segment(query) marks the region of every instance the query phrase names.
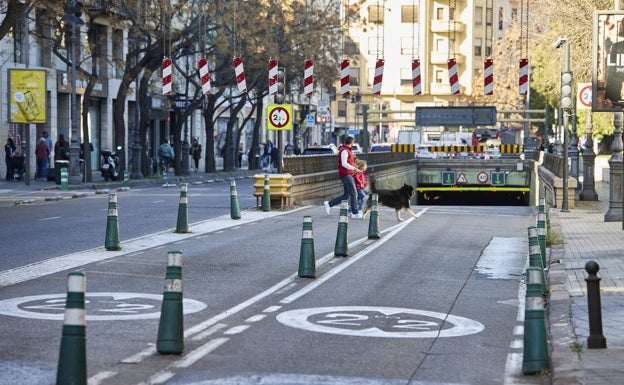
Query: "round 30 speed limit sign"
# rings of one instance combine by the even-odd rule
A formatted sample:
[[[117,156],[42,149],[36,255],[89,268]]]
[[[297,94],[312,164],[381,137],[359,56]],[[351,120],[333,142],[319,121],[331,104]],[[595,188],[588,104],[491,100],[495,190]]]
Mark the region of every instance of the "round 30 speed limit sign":
[[[288,104],[272,104],[267,106],[267,126],[268,130],[290,130],[293,128],[292,117],[292,105]]]

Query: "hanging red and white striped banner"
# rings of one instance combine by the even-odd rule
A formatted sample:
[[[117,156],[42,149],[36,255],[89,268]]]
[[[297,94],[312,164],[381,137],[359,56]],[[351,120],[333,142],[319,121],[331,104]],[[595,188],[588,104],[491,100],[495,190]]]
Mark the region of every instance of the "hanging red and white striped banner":
[[[172,62],[170,58],[163,58],[162,67],[163,76],[162,81],[162,95],[171,95],[172,89]]]
[[[373,94],[377,95],[381,95],[381,90],[383,77],[384,65],[384,59],[377,59],[376,61],[376,65],[374,74],[373,85]]]
[[[493,59],[489,58],[484,61],[484,95],[493,95],[494,80],[493,73]]]
[[[449,74],[449,82],[450,84],[451,94],[456,95],[460,94],[459,86],[459,82],[458,78],[457,69],[456,59],[452,58],[447,60],[447,62]]]
[[[269,82],[269,95],[273,95],[277,94],[278,88],[277,84],[278,72],[278,61],[275,59],[270,59],[269,62],[268,66]]]
[[[340,80],[341,78],[341,87],[340,91],[342,96],[349,96],[350,94],[350,64],[349,60],[344,59],[346,60],[342,60],[341,65]]]
[[[412,62],[412,68],[413,90],[413,95],[422,95],[421,77],[420,60],[418,59],[413,59]]]
[[[524,95],[526,95],[528,91],[528,63],[529,63],[528,59],[524,58],[525,59],[520,59],[519,66],[519,94]]]
[[[211,88],[210,77],[207,59],[202,57],[198,61],[199,74],[201,82],[202,88],[202,92],[205,96],[211,93]]]
[[[241,58],[239,57],[234,57],[233,62],[235,69],[235,74],[239,93],[246,93],[247,91],[245,76],[243,62]]]
[[[304,62],[304,93],[307,97],[312,96],[314,89],[314,75],[313,77],[314,68],[313,61],[307,58]]]

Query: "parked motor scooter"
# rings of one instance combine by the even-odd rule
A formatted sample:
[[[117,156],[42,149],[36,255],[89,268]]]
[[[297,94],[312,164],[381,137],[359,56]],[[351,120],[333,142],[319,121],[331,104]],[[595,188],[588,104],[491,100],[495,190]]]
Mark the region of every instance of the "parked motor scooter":
[[[105,181],[116,181],[119,175],[120,167],[119,157],[117,156],[117,152],[123,148],[121,146],[117,146],[116,151],[112,151],[108,149],[102,149],[100,152],[100,169],[102,176]]]

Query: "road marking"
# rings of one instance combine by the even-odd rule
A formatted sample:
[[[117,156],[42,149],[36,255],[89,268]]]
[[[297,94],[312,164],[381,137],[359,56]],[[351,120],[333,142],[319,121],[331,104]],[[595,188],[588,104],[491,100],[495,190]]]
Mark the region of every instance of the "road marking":
[[[105,380],[109,378],[114,377],[117,373],[118,372],[106,371],[102,371],[104,372],[100,372],[93,376],[88,379],[88,385],[99,385]]]
[[[40,221],[46,221],[58,219],[62,218],[59,216],[53,216],[55,217],[41,218],[37,220]]]
[[[480,333],[485,327],[479,322],[465,318],[444,313],[416,309],[366,306],[336,306],[290,310],[279,314],[276,319],[284,325],[304,330],[322,333],[364,337],[399,338],[423,338],[456,337]],[[448,328],[449,324],[454,326]]]
[[[228,326],[227,324],[219,323],[218,323],[200,333],[196,335],[191,338],[193,340],[200,340],[204,339],[209,336]]]
[[[189,233],[175,233],[173,228],[156,233],[135,238],[121,243],[122,250],[116,251],[108,251],[104,247],[100,247],[42,261],[0,272],[0,287],[8,286],[64,271],[73,269],[93,263],[100,262],[105,260],[128,255],[132,253],[165,245],[174,242],[241,225],[275,217],[286,214],[287,212],[258,212],[253,209],[244,212],[241,219],[234,221],[229,214],[199,222],[189,226]],[[302,207],[288,212],[288,213],[306,208]]]
[[[134,320],[155,319],[160,317],[160,311],[163,295],[159,295],[143,293],[97,292],[86,292],[85,297],[85,303],[87,311],[86,320],[91,321]],[[4,315],[31,319],[50,320],[64,320],[66,292],[62,294],[48,294],[13,298],[0,301],[0,314]],[[183,297],[183,314],[190,314],[202,311],[207,307],[205,303]]]
[[[241,333],[249,328],[249,325],[237,325],[239,326],[235,326],[228,330],[223,333],[225,335],[233,335]]]
[[[277,384],[300,385],[404,385],[409,382],[410,385],[466,385],[468,384],[425,381],[411,381],[404,379],[368,378],[337,376],[328,376],[291,373],[287,374],[280,374],[254,373],[243,376],[241,375],[208,380],[202,380],[194,382],[184,382],[188,385],[254,385]]]
[[[141,362],[144,358],[154,355],[156,352],[156,348],[155,344],[151,344],[151,346],[120,361],[121,363],[132,364],[137,364]]]

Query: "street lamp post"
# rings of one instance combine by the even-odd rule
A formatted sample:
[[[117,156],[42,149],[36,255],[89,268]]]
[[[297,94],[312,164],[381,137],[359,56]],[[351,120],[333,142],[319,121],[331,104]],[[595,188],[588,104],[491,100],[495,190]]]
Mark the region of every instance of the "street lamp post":
[[[138,71],[135,80],[135,122],[134,131],[132,137],[132,171],[130,175],[130,179],[143,179],[141,163],[142,159],[142,147],[140,143],[140,94],[140,85],[139,87],[140,74]],[[136,46],[137,52],[136,59],[138,64],[139,58],[139,52],[140,39]]]
[[[573,78],[570,69],[570,45],[565,36],[561,36],[552,44],[553,48],[559,48],[564,47],[564,69],[561,73],[561,86],[560,105],[562,113],[563,123],[563,173],[562,177],[563,181],[562,203],[561,212],[568,212],[568,178],[569,172],[568,168],[569,152],[569,147],[568,120],[570,115],[574,113],[572,98],[572,84]]]
[[[590,110],[587,115],[586,136],[585,146],[586,148],[583,152],[582,156],[583,162],[583,179],[582,190],[578,198],[583,201],[598,201],[598,195],[595,189],[595,178],[594,174],[595,156],[593,149],[592,126],[592,116]]]
[[[190,145],[188,133],[188,116],[186,116],[184,124],[184,134],[182,146],[182,168],[183,174],[188,175],[191,173],[190,168],[189,153],[190,155]],[[185,75],[186,79],[184,101],[184,111],[186,112],[189,107],[189,81],[188,79],[190,67],[189,56],[195,52],[191,49],[187,48],[182,52],[186,57],[186,70]],[[192,113],[191,118],[192,120]]]
[[[76,26],[83,25],[84,21],[80,18],[81,14],[80,6],[76,0],[69,0],[65,6],[65,14],[62,19],[63,22],[71,25],[70,51],[71,73],[71,127],[70,150],[70,167],[68,180],[69,184],[81,184],[82,180],[79,163],[80,151],[80,135],[78,127],[78,114],[76,88],[77,87],[76,64],[76,52],[78,39]]]

